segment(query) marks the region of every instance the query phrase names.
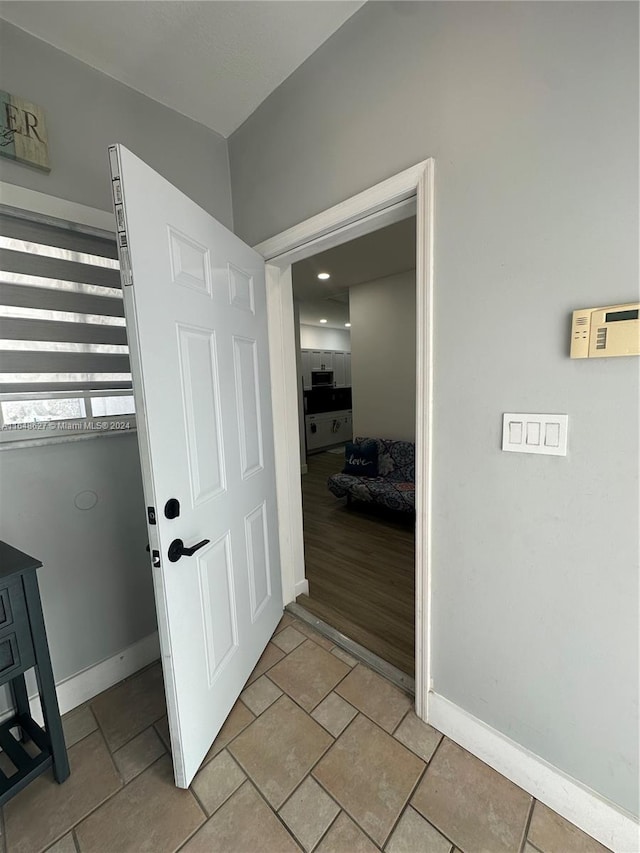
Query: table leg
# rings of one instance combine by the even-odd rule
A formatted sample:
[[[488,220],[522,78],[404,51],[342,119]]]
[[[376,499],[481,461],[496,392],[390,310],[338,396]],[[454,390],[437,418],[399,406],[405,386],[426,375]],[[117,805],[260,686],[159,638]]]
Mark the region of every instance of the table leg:
[[[58,703],[48,646],[37,580],[34,572],[23,576],[24,587],[32,633],[33,644],[36,661],[36,670],[45,727],[51,743],[54,777],[60,783],[66,780],[70,773],[68,758],[60,716]]]
[[[23,674],[13,679],[9,682],[10,689],[13,699],[14,706],[17,714],[24,715],[30,715],[30,708],[25,678]],[[25,738],[24,730],[21,727],[21,742],[24,742]]]

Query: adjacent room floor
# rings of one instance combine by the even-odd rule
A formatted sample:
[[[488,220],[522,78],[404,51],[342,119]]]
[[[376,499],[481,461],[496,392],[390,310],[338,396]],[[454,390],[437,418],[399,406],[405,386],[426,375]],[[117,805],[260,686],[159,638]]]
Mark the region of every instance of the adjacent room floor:
[[[4,853],[172,853],[286,853],[303,850],[319,853],[367,853],[381,849],[395,853],[603,853],[606,849],[438,732],[417,719],[408,696],[286,613],[188,791],[173,786],[161,670],[156,663],[67,715],[64,720],[72,772],[66,783],[57,786],[49,770],[8,803],[3,810],[2,843]]]
[[[348,507],[345,499],[337,499],[327,489],[327,477],[343,469],[344,457],[331,451],[307,457],[308,473],[302,477],[306,575],[310,586],[309,596],[298,596],[298,603],[333,627],[409,675],[414,676],[415,606],[414,519],[401,513],[392,513],[355,503]]]

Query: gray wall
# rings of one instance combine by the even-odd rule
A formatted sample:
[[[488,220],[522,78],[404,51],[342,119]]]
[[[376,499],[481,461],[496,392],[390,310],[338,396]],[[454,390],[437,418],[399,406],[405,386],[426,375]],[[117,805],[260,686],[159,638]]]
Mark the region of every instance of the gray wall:
[[[0,451],[0,538],[44,560],[40,581],[55,675],[59,681],[123,650],[155,630],[155,616],[142,487],[135,434],[21,449],[13,448]],[[49,176],[10,162],[0,161],[0,179],[66,199],[110,210],[106,146],[113,141],[123,142],[229,226],[232,222],[226,143],[210,131],[140,95],[4,22],[0,34],[2,88],[41,105],[47,111],[53,168]],[[72,500],[83,489],[95,491],[100,501],[92,511],[78,511]]]
[[[436,691],[629,811],[638,810],[638,358],[569,361],[568,326],[571,309],[638,299],[638,5],[629,3],[375,3],[368,3],[283,84],[229,140],[236,231],[250,243],[266,238],[431,155],[436,158],[435,293],[435,392],[433,562],[433,672]],[[506,411],[569,413],[569,452],[566,459],[500,452],[501,414]]]
[[[147,537],[139,458],[135,434],[128,434],[34,447],[4,450],[0,453],[2,521],[2,539],[44,561],[39,579],[56,682],[114,654],[153,632],[156,626],[151,572],[146,551]],[[99,499],[92,510],[78,510],[73,502],[78,493],[88,490],[95,492]]]
[[[45,108],[52,168],[49,174],[0,158],[0,180],[101,209],[111,210],[107,149],[114,141],[124,144],[228,227],[233,227],[227,148],[224,139],[205,127],[146,97],[6,22],[0,20],[0,71],[2,89]]]
[[[415,441],[416,347],[416,283],[415,270],[350,287],[352,403],[354,436],[386,438]]]

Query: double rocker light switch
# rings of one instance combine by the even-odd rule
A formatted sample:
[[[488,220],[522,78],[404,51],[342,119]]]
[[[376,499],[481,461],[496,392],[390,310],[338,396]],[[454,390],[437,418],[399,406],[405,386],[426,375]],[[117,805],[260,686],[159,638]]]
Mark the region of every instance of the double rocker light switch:
[[[568,415],[505,413],[503,417],[503,429],[502,450],[506,451],[566,456],[567,448]]]

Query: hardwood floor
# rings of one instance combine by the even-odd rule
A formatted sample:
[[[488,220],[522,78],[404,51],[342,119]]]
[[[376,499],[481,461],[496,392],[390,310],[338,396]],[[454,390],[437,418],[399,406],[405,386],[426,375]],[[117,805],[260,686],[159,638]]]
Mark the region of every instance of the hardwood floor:
[[[392,514],[361,504],[346,505],[346,499],[337,499],[326,488],[327,477],[343,468],[343,456],[326,452],[308,457],[308,472],[302,479],[306,571],[310,589],[309,596],[298,596],[298,602],[320,618],[410,675],[414,676],[414,607],[415,589],[414,546],[414,519],[400,514]]]

